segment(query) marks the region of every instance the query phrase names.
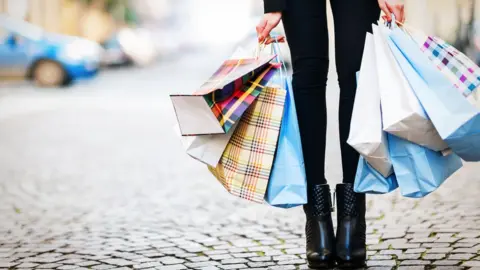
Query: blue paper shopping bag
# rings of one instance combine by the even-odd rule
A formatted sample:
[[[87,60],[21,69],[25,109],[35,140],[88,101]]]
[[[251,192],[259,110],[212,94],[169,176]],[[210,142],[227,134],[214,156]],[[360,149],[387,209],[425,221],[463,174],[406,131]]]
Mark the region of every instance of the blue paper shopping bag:
[[[307,189],[305,169],[300,135],[291,81],[287,76],[287,72],[283,65],[281,74],[277,79],[285,86],[287,93],[284,110],[284,115],[282,120],[279,138],[275,158],[266,193],[265,199],[267,203],[273,206],[284,208],[289,208],[305,204],[307,203]],[[279,53],[278,44],[274,42],[275,53]]]
[[[395,173],[386,178],[380,173],[370,166],[366,160],[361,156],[359,160],[355,179],[354,186],[354,191],[358,193],[375,194],[385,194],[393,191],[398,188],[397,180]]]
[[[423,197],[434,191],[450,177],[454,173],[462,167],[462,160],[455,154],[444,156],[441,152],[437,152],[392,135],[388,135],[390,153],[393,166],[396,177],[401,193],[404,197],[417,198]]]
[[[422,52],[412,38],[400,28],[394,26],[389,38],[389,45],[404,74],[407,78],[419,100],[442,138],[453,151],[459,156],[466,161],[480,161],[480,111],[476,108],[460,93],[449,79],[440,72]]]

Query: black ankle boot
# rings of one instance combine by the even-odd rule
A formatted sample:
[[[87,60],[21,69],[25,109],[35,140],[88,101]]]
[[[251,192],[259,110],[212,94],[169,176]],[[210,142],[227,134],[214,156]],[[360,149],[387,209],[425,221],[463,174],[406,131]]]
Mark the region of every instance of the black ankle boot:
[[[309,267],[315,269],[320,269],[333,268],[335,264],[335,238],[331,215],[332,209],[332,204],[329,186],[327,185],[316,185],[308,189],[308,204],[303,207],[306,214],[306,219],[307,259]]]
[[[366,258],[366,223],[365,219],[366,209],[366,205],[365,194],[354,193],[353,184],[339,184],[336,189],[337,203],[337,223],[336,246],[336,259],[337,263],[340,268],[359,268],[365,266]]]

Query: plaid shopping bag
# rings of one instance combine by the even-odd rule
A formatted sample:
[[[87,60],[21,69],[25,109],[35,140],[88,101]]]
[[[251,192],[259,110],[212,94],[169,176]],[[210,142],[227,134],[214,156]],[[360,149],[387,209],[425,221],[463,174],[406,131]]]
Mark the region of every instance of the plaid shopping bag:
[[[438,37],[422,35],[416,32],[414,38],[421,47],[421,49],[444,75],[446,76],[465,97],[468,97],[469,95],[480,87],[480,68],[472,61],[468,57],[446,42]]]
[[[181,132],[181,135],[186,136],[215,134],[224,134],[228,132],[258,96],[270,79],[272,75],[267,71],[272,67],[268,64],[275,56],[265,56],[257,59],[232,59],[225,61],[217,71],[196,91],[192,94],[188,95],[171,95],[171,97]]]
[[[286,94],[284,87],[276,87],[266,87],[259,95],[257,99],[242,117],[220,160],[219,164],[215,168],[211,166],[207,167],[217,179],[227,190],[230,193],[241,198],[260,203],[264,201],[265,194],[272,169],[274,158],[279,136],[280,127],[282,120]]]

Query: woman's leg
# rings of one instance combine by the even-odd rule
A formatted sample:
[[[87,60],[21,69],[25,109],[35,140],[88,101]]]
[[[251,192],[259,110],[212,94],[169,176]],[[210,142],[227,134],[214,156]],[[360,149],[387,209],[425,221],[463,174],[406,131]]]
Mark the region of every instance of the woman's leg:
[[[366,35],[366,31],[371,32],[371,25],[379,19],[380,11],[377,0],[331,0],[332,11],[334,16],[336,65],[340,90],[339,120],[341,152],[344,183],[353,183],[355,177],[359,154],[352,147],[347,144],[347,141],[350,130],[350,124],[355,96],[356,90],[356,73],[360,68]]]
[[[331,0],[335,26],[336,62],[340,88],[340,99],[339,116],[341,151],[343,170],[343,184],[337,185],[336,191],[337,197],[337,227],[336,244],[337,262],[340,267],[360,267],[365,264],[366,256],[366,226],[365,217],[366,207],[365,194],[356,194],[352,188],[359,156],[357,152],[347,144],[356,89],[356,73],[360,68],[366,34],[367,31],[371,32],[371,24],[379,20],[380,10],[376,0]]]
[[[326,0],[296,0],[289,1],[287,9],[283,15],[283,22],[288,43],[291,53],[293,68],[293,88],[302,142],[308,185],[326,184],[324,169],[327,118],[326,113],[326,85],[329,65],[328,42],[328,33],[326,13]]]
[[[308,203],[304,208],[306,215],[307,260],[311,268],[331,268],[335,262],[335,243],[334,232],[331,215],[331,205],[330,190],[325,180],[324,169],[326,130],[326,102],[325,97],[327,76],[329,64],[328,53],[328,33],[326,13],[326,0],[295,0],[288,2],[287,10],[283,13],[283,20],[288,43],[291,51],[293,64],[293,86],[302,142],[308,185]]]

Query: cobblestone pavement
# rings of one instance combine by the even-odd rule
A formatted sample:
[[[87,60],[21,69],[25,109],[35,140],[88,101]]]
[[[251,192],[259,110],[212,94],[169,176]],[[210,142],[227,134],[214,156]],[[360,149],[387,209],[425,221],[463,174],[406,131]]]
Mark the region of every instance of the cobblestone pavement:
[[[208,174],[206,169],[184,155],[172,129],[173,119],[167,93],[177,90],[179,81],[186,90],[199,84],[200,80],[210,70],[199,69],[203,64],[199,61],[192,63],[182,62],[163,65],[146,70],[116,70],[105,73],[97,80],[63,90],[37,90],[24,86],[0,91],[0,269],[263,269],[307,269],[304,258],[304,218],[300,209],[284,210],[251,204],[232,197]],[[396,194],[368,197],[368,221],[369,267],[373,269],[463,269],[480,267],[480,229],[479,166],[470,164],[446,183],[439,191],[422,200],[405,199]],[[329,160],[328,175],[335,179],[338,171],[338,149],[330,147],[329,154],[335,161]]]

